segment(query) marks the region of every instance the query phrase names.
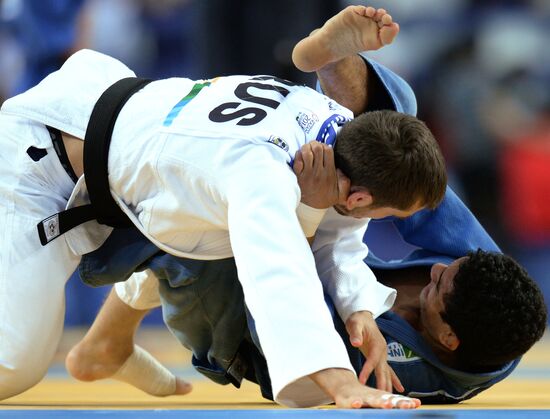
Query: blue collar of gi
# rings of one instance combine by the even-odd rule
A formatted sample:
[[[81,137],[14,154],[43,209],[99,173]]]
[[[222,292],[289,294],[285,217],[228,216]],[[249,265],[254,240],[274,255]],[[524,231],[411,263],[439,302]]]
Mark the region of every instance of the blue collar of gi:
[[[339,114],[334,114],[327,118],[321,126],[315,140],[328,145],[334,147],[339,129],[347,122],[352,120]]]
[[[334,147],[337,137],[338,133],[340,129],[343,125],[351,120],[351,119],[339,114],[333,114],[324,121],[319,130],[315,138],[315,141],[329,145],[330,147]],[[293,167],[294,160],[294,156],[290,156],[290,161],[289,163],[290,167]]]
[[[521,359],[519,358],[505,365],[500,370],[483,373],[471,373],[457,370],[447,366],[440,361],[428,345],[421,337],[406,321],[396,314],[392,312],[386,312],[376,320],[378,326],[383,333],[392,337],[410,349],[416,354],[440,370],[444,372],[447,376],[464,385],[473,386],[500,381],[511,373],[515,368]]]

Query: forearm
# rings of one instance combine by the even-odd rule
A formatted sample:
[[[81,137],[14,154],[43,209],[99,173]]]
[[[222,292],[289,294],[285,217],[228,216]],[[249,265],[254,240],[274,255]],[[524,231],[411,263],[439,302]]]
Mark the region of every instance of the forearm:
[[[344,58],[336,62],[328,64],[316,71],[322,89],[325,94],[347,108],[353,111],[355,115],[362,113],[367,109],[369,93],[368,79],[369,75],[367,66],[363,58],[357,54]]]
[[[332,299],[341,318],[345,321],[353,312],[365,310],[372,312],[376,317],[390,308],[395,297],[395,291],[379,283],[372,272],[363,261],[369,251],[362,241],[367,226],[365,220],[356,219],[342,216],[330,208],[317,230],[316,239],[313,250],[316,261],[317,270],[325,291]]]
[[[275,401],[288,406],[302,407],[323,404],[329,400],[324,393],[309,377],[313,372],[329,368],[339,368],[352,370],[344,345],[334,328],[331,316],[324,302],[322,289],[311,252],[305,241],[295,211],[300,194],[292,174],[285,166],[273,164],[262,171],[257,170],[257,182],[246,189],[239,186],[245,182],[233,182],[228,193],[228,226],[239,277],[248,308],[254,320],[259,340],[268,365]],[[324,348],[312,358],[311,346]]]
[[[325,291],[331,298],[339,315],[345,322],[353,313],[365,311],[372,312],[374,317],[377,317],[391,308],[395,300],[396,294],[395,290],[384,285],[378,282],[372,273],[367,267],[364,262],[355,263],[351,260],[346,266],[342,266],[320,275]]]

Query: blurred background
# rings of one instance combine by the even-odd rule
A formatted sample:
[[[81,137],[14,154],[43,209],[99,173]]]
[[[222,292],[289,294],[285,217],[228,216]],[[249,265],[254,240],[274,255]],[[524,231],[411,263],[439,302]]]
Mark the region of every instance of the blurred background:
[[[419,115],[435,133],[446,156],[451,184],[503,250],[517,259],[539,283],[550,306],[550,0],[509,1],[505,0],[374,0],[354,3],[386,8],[401,26],[401,33],[394,45],[370,55],[404,77],[413,87],[418,99]],[[301,73],[293,68],[289,55],[295,43],[351,2],[338,0],[33,0],[0,0],[0,101],[27,89],[58,68],[71,53],[82,48],[92,48],[120,59],[141,76],[157,78],[175,76],[206,78],[231,74],[271,74],[313,85],[315,76]],[[108,289],[88,289],[75,276],[67,285],[67,325],[86,325],[92,321]],[[154,311],[145,323],[160,323],[160,314]]]

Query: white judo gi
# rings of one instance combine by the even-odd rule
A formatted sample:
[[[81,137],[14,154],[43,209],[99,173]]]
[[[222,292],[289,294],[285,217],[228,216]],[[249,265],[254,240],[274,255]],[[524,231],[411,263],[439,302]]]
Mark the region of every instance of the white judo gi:
[[[313,406],[331,401],[307,375],[326,368],[352,368],[343,343],[335,331],[323,298],[323,288],[330,294],[343,320],[357,310],[369,310],[377,316],[392,306],[396,291],[379,284],[363,260],[367,252],[362,240],[368,221],[341,216],[331,209],[320,223],[315,250],[317,267],[296,215],[301,193],[289,163],[297,150],[304,144],[335,128],[330,119],[352,117],[351,112],[311,89],[267,77],[233,76],[204,81],[176,78],[152,82],[129,99],[116,121],[109,153],[109,180],[114,198],[136,226],[161,249],[176,256],[207,260],[234,256],[247,305],[255,321],[258,334],[269,367],[275,400],[290,406]],[[82,139],[93,107],[103,90],[119,79],[134,75],[125,65],[109,57],[87,50],[74,54],[60,70],[49,76],[36,87],[5,102],[0,113],[2,228],[1,254],[0,349],[0,396],[8,397],[11,375],[27,367],[27,359],[39,353],[35,361],[44,372],[56,348],[63,322],[63,285],[79,262],[79,256],[99,247],[111,229],[90,221],[41,247],[35,224],[55,212],[88,201],[83,177],[74,188],[52,149],[44,123]],[[25,152],[30,145],[50,151],[36,163]],[[311,347],[319,348],[311,358]]]

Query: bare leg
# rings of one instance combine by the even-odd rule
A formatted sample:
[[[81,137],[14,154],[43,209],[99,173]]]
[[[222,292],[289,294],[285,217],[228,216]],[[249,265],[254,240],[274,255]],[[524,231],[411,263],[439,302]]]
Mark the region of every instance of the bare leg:
[[[316,71],[322,88],[327,95],[358,114],[365,110],[368,102],[368,75],[367,68],[362,58],[356,55],[360,52],[378,49],[393,42],[399,31],[399,26],[385,10],[361,6],[349,6],[324,24],[322,28],[316,30],[309,36],[301,40],[295,47],[293,53],[293,61],[297,68],[305,72]]]
[[[161,396],[188,394],[192,389],[191,384],[175,377],[170,373],[147,352],[134,345],[134,336],[138,327],[148,310],[135,310],[120,300],[113,289],[107,299],[90,329],[82,340],[71,349],[66,359],[66,368],[72,376],[83,381],[93,381],[106,378],[112,378],[127,382],[150,394]]]

